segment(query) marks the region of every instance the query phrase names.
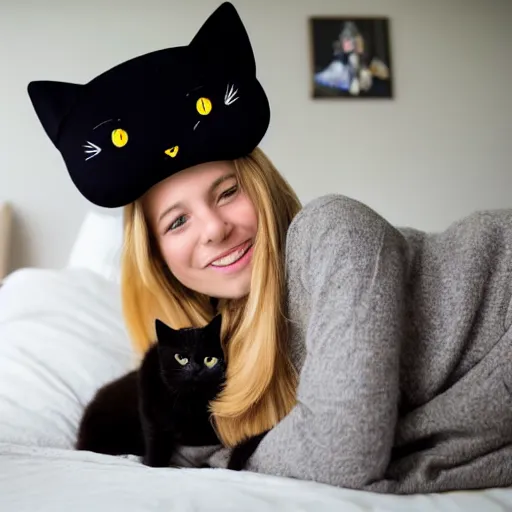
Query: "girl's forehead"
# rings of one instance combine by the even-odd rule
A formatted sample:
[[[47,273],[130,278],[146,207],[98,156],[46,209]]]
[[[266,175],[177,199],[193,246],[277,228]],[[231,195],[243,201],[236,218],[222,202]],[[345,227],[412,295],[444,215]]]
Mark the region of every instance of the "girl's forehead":
[[[159,211],[163,208],[168,208],[175,204],[184,203],[198,197],[200,197],[216,187],[226,179],[235,175],[235,168],[233,162],[213,162],[192,167],[182,171],[161,181],[147,192],[142,199],[143,208],[150,219],[156,219],[159,215]]]
[[[228,161],[224,162],[214,162],[202,164],[188,168],[173,175],[163,180],[150,189],[145,195],[145,198],[151,200],[152,197],[159,197],[163,195],[169,196],[173,194],[179,194],[183,188],[190,187],[194,188],[201,184],[208,186],[210,182],[213,182],[221,176],[226,174],[235,172],[235,165],[231,162]]]

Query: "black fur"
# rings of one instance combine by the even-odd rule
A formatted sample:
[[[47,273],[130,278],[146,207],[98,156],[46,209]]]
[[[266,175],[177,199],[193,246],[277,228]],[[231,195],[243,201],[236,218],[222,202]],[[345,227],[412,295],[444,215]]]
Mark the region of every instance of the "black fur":
[[[235,470],[238,471],[244,469],[247,462],[253,454],[256,449],[268,431],[253,437],[241,443],[234,448],[231,454],[230,459],[228,463],[227,469]]]
[[[144,456],[144,442],[139,415],[139,410],[137,398],[138,374],[135,370],[126,375],[102,387],[85,409],[78,431],[78,437],[75,447],[79,450],[85,450],[112,455],[132,454],[140,456]]]
[[[203,329],[189,329],[175,331],[157,321],[157,331],[158,343],[155,350],[149,351],[140,368],[139,387],[140,408],[145,444],[144,464],[157,467],[168,466],[176,445],[200,446],[220,444],[211,422],[208,407],[220,390],[224,380],[225,368],[220,339],[220,315]],[[208,357],[218,358],[218,363],[211,369],[206,366],[204,360]],[[181,366],[175,357],[176,353],[189,360],[185,366]]]
[[[175,330],[156,320],[157,342],[147,352],[138,371],[133,371],[101,388],[86,409],[80,424],[76,446],[77,450],[86,450],[113,455],[130,454],[142,456],[144,464],[152,466],[169,466],[171,457],[177,444],[197,446],[221,444],[211,423],[208,406],[220,390],[225,378],[225,365],[220,339],[221,319],[219,315],[205,328]],[[211,369],[204,362],[206,357],[219,359]],[[182,366],[176,358],[177,354],[180,360],[188,359],[188,363]]]
[[[141,456],[144,464],[155,467],[166,467],[170,465],[172,456],[177,445],[200,446],[221,444],[213,428],[208,409],[209,404],[219,392],[225,380],[225,364],[220,339],[221,318],[220,314],[205,328],[175,330],[156,320],[157,343],[148,350],[138,371],[133,371],[102,387],[85,410],[78,431],[76,449],[114,455],[131,454]],[[265,433],[239,444],[233,449],[227,469],[242,470],[265,434]],[[209,369],[204,362],[208,358],[216,357],[219,361]],[[186,365],[179,364],[183,358],[189,359]]]

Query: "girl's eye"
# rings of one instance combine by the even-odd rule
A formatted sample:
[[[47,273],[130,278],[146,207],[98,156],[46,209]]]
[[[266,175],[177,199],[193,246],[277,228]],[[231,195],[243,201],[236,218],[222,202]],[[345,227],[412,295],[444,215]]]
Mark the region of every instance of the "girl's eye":
[[[183,225],[186,221],[186,217],[183,215],[179,217],[174,221],[172,223],[167,229],[166,232],[169,231],[177,229]]]
[[[238,190],[238,185],[233,185],[235,186],[231,187],[225,191],[221,194],[220,199],[226,199],[236,194]]]
[[[165,231],[165,233],[178,229],[186,223],[187,219],[185,215],[181,215],[171,223]],[[233,196],[238,192],[239,188],[238,183],[226,190],[220,195],[219,200],[224,200],[228,199]]]

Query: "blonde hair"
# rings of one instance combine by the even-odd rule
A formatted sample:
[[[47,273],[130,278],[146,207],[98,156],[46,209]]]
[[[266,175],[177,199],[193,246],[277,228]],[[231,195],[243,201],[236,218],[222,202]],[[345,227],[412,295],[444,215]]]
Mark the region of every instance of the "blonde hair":
[[[234,161],[238,183],[254,205],[258,216],[258,230],[254,246],[250,292],[244,299],[219,300],[218,309],[223,317],[221,338],[227,362],[226,386],[211,404],[211,410],[217,432],[225,446],[233,446],[245,439],[272,428],[289,412],[295,403],[297,376],[290,359],[287,347],[288,337],[285,304],[285,277],[284,258],[286,235],[289,225],[301,206],[296,194],[259,147],[249,155]],[[186,288],[175,279],[165,265],[150,231],[140,200],[125,207],[125,240],[122,261],[122,292],[124,317],[135,348],[142,356],[155,340],[154,319],[159,318],[176,329],[186,327],[200,327],[209,322],[215,314],[209,297]]]

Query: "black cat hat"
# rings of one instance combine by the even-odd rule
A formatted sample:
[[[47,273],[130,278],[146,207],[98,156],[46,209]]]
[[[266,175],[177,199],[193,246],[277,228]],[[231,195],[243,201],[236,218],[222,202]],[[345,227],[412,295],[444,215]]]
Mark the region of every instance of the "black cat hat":
[[[270,109],[267,97],[256,77],[256,64],[248,35],[234,6],[226,1],[209,17],[189,45],[152,52],[127,61],[101,74],[85,85],[48,81],[37,81],[29,83],[28,92],[36,112],[47,134],[62,155],[72,180],[83,196],[96,205],[113,208],[126,205],[140,197],[156,183],[185,168],[205,162],[234,159],[247,155],[259,144],[269,125]]]

